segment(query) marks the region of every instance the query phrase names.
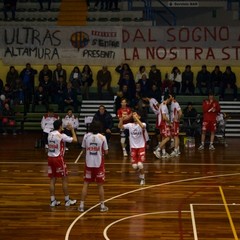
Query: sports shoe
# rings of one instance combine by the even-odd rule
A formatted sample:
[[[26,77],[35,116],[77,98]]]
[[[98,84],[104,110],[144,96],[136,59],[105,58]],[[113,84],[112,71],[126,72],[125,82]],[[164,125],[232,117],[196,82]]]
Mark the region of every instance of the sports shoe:
[[[61,202],[56,200],[52,200],[54,201],[51,201],[50,206],[53,207],[61,205]]]
[[[209,150],[215,150],[215,148],[211,143],[209,146]]]
[[[66,147],[65,150],[68,151],[70,149]]]
[[[69,199],[70,200],[65,201],[65,206],[68,206],[66,207],[71,206],[72,206],[76,204],[77,200],[73,200]]]
[[[155,158],[159,158],[160,160],[161,156],[160,153],[157,149],[152,153],[157,157]]]
[[[78,211],[83,212],[84,212],[84,207],[80,207],[79,205]]]
[[[178,153],[175,151],[173,151],[170,155],[170,157],[174,157],[178,156]]]
[[[163,154],[162,153],[162,158],[169,158],[171,156],[167,153]]]
[[[205,145],[201,144],[198,149],[199,150],[204,150],[204,146]]]
[[[124,148],[123,152],[123,156],[126,157],[128,156],[127,152]]]
[[[141,179],[140,184],[141,186],[145,185],[145,179]]]
[[[107,212],[108,211],[108,207],[105,206],[100,208],[100,212]]]

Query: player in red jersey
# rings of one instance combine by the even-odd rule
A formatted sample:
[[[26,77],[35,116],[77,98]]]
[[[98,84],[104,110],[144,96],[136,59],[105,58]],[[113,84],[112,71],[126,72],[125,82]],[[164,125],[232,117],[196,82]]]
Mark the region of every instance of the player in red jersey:
[[[108,146],[107,141],[105,136],[99,133],[101,130],[101,122],[97,121],[93,121],[90,125],[89,132],[84,135],[82,143],[82,147],[86,153],[85,163],[84,178],[84,182],[82,190],[80,205],[78,209],[80,212],[84,212],[84,202],[86,198],[89,184],[95,182],[97,183],[99,192],[100,204],[100,212],[104,212],[108,211],[108,207],[105,206],[104,201],[104,191],[103,184],[105,180],[104,154],[108,154]]]
[[[49,133],[48,138],[48,175],[50,178],[50,189],[51,201],[50,206],[53,207],[60,205],[60,202],[55,199],[55,187],[56,179],[58,178],[62,178],[62,186],[65,197],[65,206],[70,206],[76,204],[76,200],[72,200],[69,198],[68,187],[68,175],[66,163],[64,162],[65,144],[66,142],[70,143],[73,142],[77,142],[77,138],[75,132],[73,128],[69,123],[68,128],[69,129],[70,129],[72,133],[72,137],[70,137],[63,133],[60,133],[63,131],[62,122],[61,120],[56,120],[53,124],[54,130]]]
[[[145,160],[146,152],[146,138],[145,140],[146,123],[142,123],[140,120],[140,116],[135,112],[133,112],[133,115],[134,123],[129,123],[123,124],[123,118],[120,118],[119,125],[118,125],[120,129],[128,129],[129,131],[130,150],[131,152],[131,160],[133,169],[138,170],[139,170],[140,174],[139,175],[140,181],[140,185],[144,185],[145,183],[145,177],[143,163]]]
[[[212,92],[209,92],[209,95],[207,100],[204,100],[202,105],[203,111],[203,120],[202,127],[201,144],[198,149],[203,151],[205,142],[206,134],[207,131],[210,131],[211,135],[210,136],[210,141],[209,150],[215,150],[215,147],[213,146],[214,138],[215,138],[216,126],[217,122],[216,121],[217,116],[220,111],[220,107],[219,103],[215,98],[214,100],[214,96]]]
[[[119,119],[122,118],[124,124],[132,122],[132,110],[127,105],[127,99],[123,98],[121,101],[121,108],[117,110],[117,115]],[[126,149],[126,139],[128,135],[128,131],[123,129],[120,130],[120,135],[121,139],[120,140],[122,148],[123,154],[124,157],[128,156]]]

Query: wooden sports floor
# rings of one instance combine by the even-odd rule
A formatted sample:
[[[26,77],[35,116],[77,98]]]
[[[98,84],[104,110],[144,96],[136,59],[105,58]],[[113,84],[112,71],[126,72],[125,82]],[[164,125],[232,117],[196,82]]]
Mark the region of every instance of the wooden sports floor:
[[[197,149],[191,150],[185,150],[182,145],[180,157],[163,160],[158,160],[154,157],[151,147],[147,150],[147,159],[145,163],[146,177],[146,183],[145,187],[140,187],[138,176],[132,169],[128,158],[123,158],[120,149],[119,136],[114,136],[111,140],[109,154],[106,158],[106,169],[105,198],[109,211],[101,214],[99,210],[97,189],[95,185],[91,185],[85,205],[86,210],[83,214],[77,211],[78,205],[67,208],[63,205],[52,209],[49,205],[49,180],[47,176],[47,163],[45,149],[34,149],[35,139],[40,137],[40,133],[26,133],[16,136],[9,135],[0,137],[0,240],[7,240],[69,240],[90,240],[95,239],[128,240],[132,239],[139,240],[145,239],[182,240],[204,240],[208,239],[221,240],[240,239],[240,146],[239,139],[227,139],[228,148],[221,144],[216,144],[216,151],[206,149],[200,153]],[[83,165],[83,156],[77,164],[74,163],[80,151],[79,147],[72,144],[65,157],[69,170],[69,189],[71,198],[75,198],[79,202],[82,185]],[[56,197],[63,202],[64,198],[60,182],[58,180]]]

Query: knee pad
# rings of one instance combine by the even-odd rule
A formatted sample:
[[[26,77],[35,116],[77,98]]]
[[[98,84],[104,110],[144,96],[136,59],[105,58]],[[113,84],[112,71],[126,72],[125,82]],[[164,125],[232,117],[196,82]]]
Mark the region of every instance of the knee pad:
[[[143,169],[143,163],[142,162],[138,162],[137,166],[138,166],[139,169]]]
[[[138,167],[138,165],[134,163],[135,164],[132,164],[133,169],[135,169],[135,171]]]
[[[122,145],[123,144],[124,144],[126,140],[126,138],[125,137],[121,137],[120,141]]]

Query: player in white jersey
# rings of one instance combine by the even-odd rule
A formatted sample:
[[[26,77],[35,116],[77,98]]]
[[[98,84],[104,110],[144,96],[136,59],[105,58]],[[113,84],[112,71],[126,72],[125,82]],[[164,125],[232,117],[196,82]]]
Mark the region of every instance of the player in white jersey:
[[[144,185],[145,183],[145,178],[143,162],[145,161],[146,153],[146,141],[145,136],[146,136],[144,132],[146,131],[146,124],[141,122],[140,120],[140,116],[135,112],[133,112],[133,115],[134,123],[129,123],[123,124],[123,118],[120,118],[119,125],[118,125],[120,129],[128,129],[129,131],[129,137],[131,156],[131,161],[133,169],[138,170],[139,170],[140,174],[139,175],[140,181],[140,185]]]
[[[65,147],[65,142],[77,142],[77,138],[73,128],[69,124],[68,128],[71,129],[72,133],[72,137],[70,137],[65,134],[61,133],[63,131],[62,122],[61,120],[57,120],[53,122],[54,130],[49,133],[48,138],[48,147],[49,145],[48,154],[48,175],[50,178],[50,191],[51,201],[50,206],[54,207],[60,205],[60,202],[56,200],[55,195],[55,185],[57,178],[62,178],[62,186],[65,197],[65,206],[70,206],[76,204],[76,200],[72,200],[69,198],[68,187],[68,173],[66,164],[64,160]]]
[[[170,103],[171,99],[171,95],[167,95],[164,97],[164,101],[160,104],[159,111],[159,126],[160,132],[162,139],[161,143],[160,143],[158,148],[153,152],[156,157],[159,158],[161,157],[161,150],[162,152],[162,158],[168,158],[169,156],[165,149],[166,143],[170,140],[171,134],[170,130],[171,124],[170,118],[169,115],[168,104]]]
[[[180,119],[182,115],[182,111],[180,106],[178,102],[176,101],[175,97],[176,96],[172,94],[171,97],[171,117],[170,115],[171,123],[171,134],[174,139],[174,149],[172,153],[169,155],[172,157],[178,156],[180,154],[179,147],[179,141],[180,143],[179,136],[179,125]]]
[[[97,183],[99,192],[100,204],[100,212],[104,212],[108,211],[108,207],[105,206],[104,201],[104,190],[103,185],[105,181],[105,176],[104,155],[108,153],[108,146],[107,141],[105,136],[99,133],[101,130],[101,123],[97,121],[93,121],[90,125],[89,130],[90,132],[85,134],[83,138],[82,144],[82,148],[83,148],[86,154],[85,158],[84,181],[81,197],[80,205],[78,209],[80,212],[84,212],[84,202],[86,198],[89,184],[95,182]]]

